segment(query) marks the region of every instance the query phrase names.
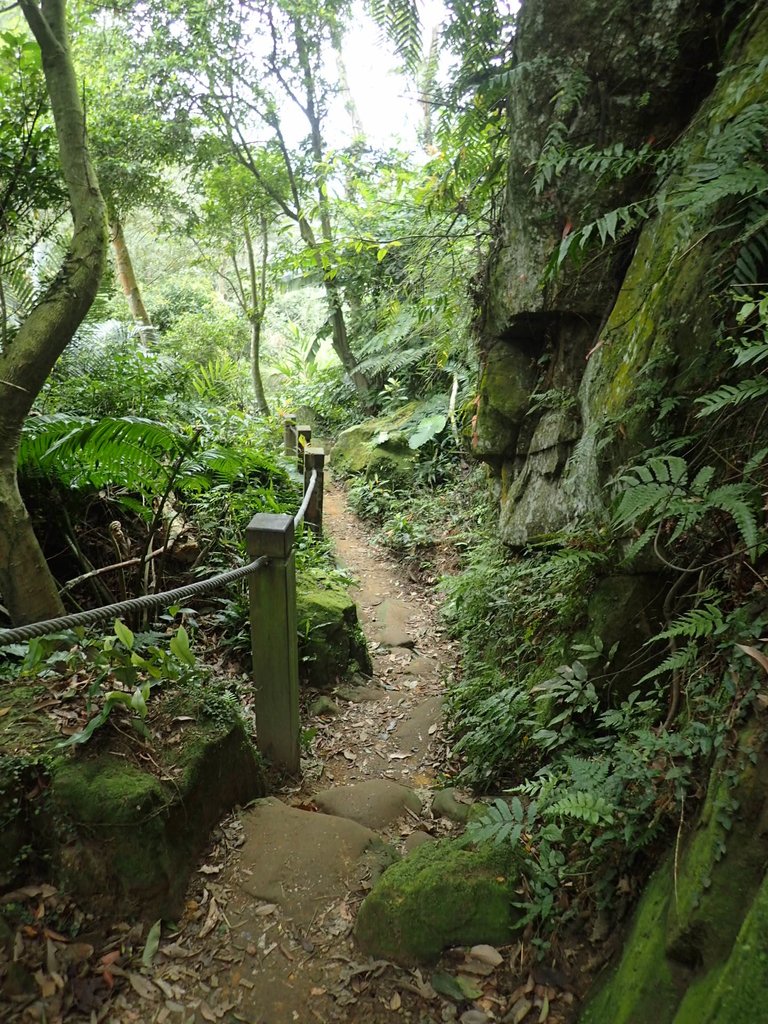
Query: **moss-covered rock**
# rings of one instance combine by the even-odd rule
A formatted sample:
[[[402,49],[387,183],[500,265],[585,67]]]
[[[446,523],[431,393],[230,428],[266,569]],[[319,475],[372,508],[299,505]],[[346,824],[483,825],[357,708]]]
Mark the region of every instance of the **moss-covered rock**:
[[[227,723],[193,726],[187,740],[181,744],[174,776],[165,781],[111,753],[67,760],[54,770],[51,800],[51,827],[55,834],[55,879],[74,895],[91,897],[102,910],[174,917],[180,908],[188,878],[214,824],[230,809],[266,792],[262,768],[240,720]]]
[[[77,896],[88,897],[93,914],[140,914],[173,916],[179,909],[189,875],[215,823],[234,806],[264,793],[265,781],[259,758],[247,736],[233,696],[213,683],[180,690],[154,692],[148,722],[151,729],[173,734],[173,743],[153,742],[152,763],[145,765],[127,751],[121,734],[104,725],[84,748],[64,752],[58,745],[61,738],[52,719],[33,707],[38,698],[51,699],[45,688],[18,688],[24,700],[23,727],[0,734],[0,886],[37,879],[50,881]],[[16,717],[16,705],[0,722]],[[18,736],[27,753],[17,750]]]
[[[620,962],[597,994],[589,1001],[580,1018],[580,1024],[644,1024],[647,1020],[659,1024],[727,1024],[740,1019],[763,1019],[746,1013],[748,1005],[754,1014],[757,1004],[748,1002],[741,992],[764,993],[768,978],[768,904],[766,900],[765,864],[768,859],[768,835],[764,826],[768,809],[768,760],[762,735],[752,728],[743,737],[742,765],[718,772],[712,779],[698,825],[678,859],[671,852],[646,888],[625,943]],[[734,1011],[737,1006],[745,1012],[742,1018]]]
[[[355,936],[360,946],[368,953],[405,964],[434,962],[448,946],[481,943],[502,944],[511,940],[519,915],[512,906],[513,892],[518,879],[511,851],[502,847],[486,846],[472,850],[448,839],[418,846],[409,856],[386,871],[360,907],[355,926]]]
[[[372,669],[365,638],[358,622],[356,605],[347,592],[339,588],[330,588],[323,590],[307,590],[302,588],[297,595],[297,617],[299,636],[300,673],[305,682],[318,689],[330,688],[347,675],[359,670],[370,676]]]
[[[606,511],[602,487],[619,466],[645,448],[662,399],[688,394],[699,380],[712,380],[723,357],[717,346],[710,284],[714,257],[727,243],[721,210],[711,208],[691,238],[682,238],[679,212],[669,206],[649,219],[641,233],[590,251],[589,259],[565,261],[556,276],[548,275],[552,257],[565,232],[636,200],[650,203],[643,175],[598,175],[576,164],[559,173],[551,188],[533,195],[530,171],[547,145],[548,131],[559,116],[550,98],[564,95],[576,67],[587,69],[568,117],[568,144],[602,147],[607,139],[633,149],[652,136],[656,147],[672,145],[712,86],[716,89],[697,113],[696,132],[686,136],[679,164],[683,176],[703,159],[695,139],[708,139],[753,98],[752,84],[739,93],[730,74],[715,78],[722,40],[729,28],[719,4],[654,0],[641,10],[627,0],[606,7],[592,0],[567,10],[557,0],[528,0],[521,8],[515,41],[518,74],[510,99],[512,149],[509,162],[508,197],[496,251],[491,255],[479,321],[482,376],[473,449],[501,480],[501,535],[512,546],[524,546]],[[576,432],[565,430],[545,448],[528,443],[549,417],[553,401],[572,402],[578,411]],[[757,26],[747,53],[733,54],[735,76],[748,83],[766,49]]]
[[[340,434],[331,452],[330,463],[334,470],[343,475],[363,475],[370,478],[377,476],[394,487],[406,487],[411,483],[414,470],[419,458],[418,450],[410,449],[409,439],[415,432],[419,424],[425,417],[447,411],[445,400],[410,401],[390,413],[367,420],[344,431]]]

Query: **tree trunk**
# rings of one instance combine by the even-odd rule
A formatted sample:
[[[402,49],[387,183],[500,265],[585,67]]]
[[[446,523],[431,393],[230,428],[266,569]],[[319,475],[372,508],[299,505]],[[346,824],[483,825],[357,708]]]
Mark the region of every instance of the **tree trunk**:
[[[256,415],[269,416],[269,408],[264,389],[260,369],[260,352],[261,318],[253,318],[251,322],[250,347],[250,365]]]
[[[63,606],[55,583],[36,538],[27,512],[18,489],[15,453],[3,452],[0,458],[0,593],[14,624],[37,621],[63,613]]]
[[[73,222],[73,236],[59,273],[0,356],[0,514],[3,525],[0,534],[0,587],[13,623],[23,623],[61,613],[62,604],[18,492],[16,462],[22,425],[47,376],[89,309],[98,288],[104,264],[107,236],[104,204],[87,148],[84,115],[67,39],[65,0],[19,0],[19,4],[41,50],[43,67],[56,130],[63,176],[67,185]]]
[[[293,20],[294,35],[297,55],[303,73],[306,103],[304,111],[310,126],[310,145],[315,164],[317,199],[322,239],[331,253],[335,250],[332,225],[327,195],[327,186],[321,120],[315,93],[315,84],[303,28],[298,14]],[[310,228],[312,242],[311,247],[323,275],[323,281],[330,309],[333,347],[352,381],[365,408],[371,407],[368,381],[358,367],[357,361],[350,348],[343,308],[342,294],[337,281],[326,272],[322,265],[322,254]],[[309,243],[300,220],[301,235]]]
[[[135,322],[149,330],[142,332],[144,336],[154,335],[154,331],[143,301],[138,283],[136,278],[130,253],[125,240],[122,224],[118,216],[114,213],[110,218],[110,240],[114,251],[117,275],[128,305],[131,315]]]
[[[249,271],[250,303],[249,318],[251,331],[250,340],[250,364],[255,410],[258,415],[269,415],[269,409],[265,394],[260,371],[260,350],[261,328],[266,310],[267,296],[268,230],[267,218],[263,214],[260,218],[261,248],[260,283],[258,278],[253,243],[247,217],[244,218],[243,225]]]

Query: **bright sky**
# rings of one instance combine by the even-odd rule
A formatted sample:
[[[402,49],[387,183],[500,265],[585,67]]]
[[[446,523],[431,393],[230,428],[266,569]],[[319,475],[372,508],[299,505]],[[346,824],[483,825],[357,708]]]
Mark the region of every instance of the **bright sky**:
[[[414,82],[403,75],[397,73],[398,62],[391,44],[363,10],[362,4],[358,4],[356,14],[344,40],[343,53],[351,89],[367,135],[373,145],[382,147],[400,142],[410,151],[418,147],[416,131],[421,115]],[[446,14],[442,0],[421,0],[419,6],[422,23],[422,37],[424,53],[429,48],[433,27],[440,24]],[[335,111],[334,121],[339,116]]]

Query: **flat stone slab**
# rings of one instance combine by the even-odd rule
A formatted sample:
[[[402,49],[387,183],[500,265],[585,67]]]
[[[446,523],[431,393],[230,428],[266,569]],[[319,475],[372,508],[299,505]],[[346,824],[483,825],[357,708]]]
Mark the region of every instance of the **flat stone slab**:
[[[443,697],[438,696],[428,698],[415,707],[408,716],[401,721],[393,732],[393,737],[401,751],[415,753],[420,756],[427,751],[431,737],[430,728],[439,724],[442,718]]]
[[[394,599],[386,599],[375,609],[375,620],[374,639],[384,646],[392,647],[413,648],[415,641],[411,636],[407,624],[413,614],[413,609],[402,602]]]
[[[382,779],[372,779],[348,786],[335,787],[315,794],[314,802],[323,812],[345,818],[371,829],[383,828],[405,815],[409,810],[416,814],[422,813],[422,804],[420,798],[410,789],[390,780]]]
[[[366,685],[343,685],[335,688],[333,692],[336,697],[354,703],[359,703],[379,701],[387,695],[387,691],[379,687]]]
[[[379,841],[375,833],[350,818],[310,812],[291,807],[274,798],[257,801],[243,816],[245,843],[241,852],[241,863],[248,866],[248,873],[243,873],[239,880],[240,889],[254,898],[280,904],[286,913],[300,924],[309,925],[321,901],[336,897],[353,873],[355,864],[370,845]]]

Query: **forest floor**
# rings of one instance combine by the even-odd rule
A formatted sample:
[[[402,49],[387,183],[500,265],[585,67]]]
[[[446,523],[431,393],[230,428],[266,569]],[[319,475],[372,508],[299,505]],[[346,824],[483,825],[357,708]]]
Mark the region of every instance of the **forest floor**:
[[[457,668],[457,652],[440,623],[436,591],[410,577],[405,567],[374,543],[368,530],[347,508],[341,488],[329,486],[325,498],[325,524],[340,561],[358,582],[353,592],[373,660],[373,677],[323,694],[307,693],[301,721],[314,734],[302,759],[302,778],[230,817],[219,828],[189,888],[183,916],[172,931],[118,925],[96,951],[86,943],[70,944],[70,959],[96,959],[101,972],[83,978],[66,1020],[200,1024],[205,1021],[287,1024],[312,1021],[381,1024],[398,1021],[526,1024],[572,1020],[576,999],[563,973],[532,964],[524,946],[449,951],[435,968],[408,970],[385,960],[368,958],[355,945],[352,931],[357,909],[382,869],[421,842],[461,831],[461,825],[432,811],[433,794],[450,784],[450,746],[441,726],[445,678]],[[34,1012],[40,1001],[6,1018],[21,1021],[56,1019]],[[57,894],[43,891],[32,895],[42,908]],[[471,802],[469,794],[456,790],[458,804]],[[56,954],[56,932],[48,941]]]

